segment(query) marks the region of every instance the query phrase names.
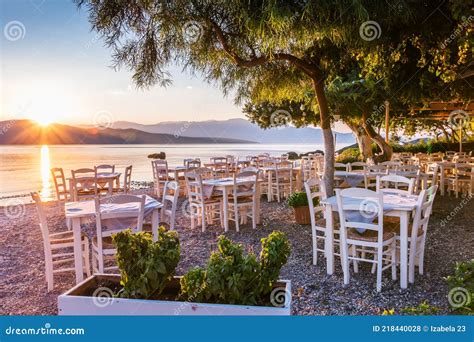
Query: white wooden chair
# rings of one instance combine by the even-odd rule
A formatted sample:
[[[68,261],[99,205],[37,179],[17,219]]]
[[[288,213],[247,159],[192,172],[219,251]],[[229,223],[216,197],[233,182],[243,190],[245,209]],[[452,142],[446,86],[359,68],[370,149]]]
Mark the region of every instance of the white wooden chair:
[[[470,196],[472,196],[474,192],[474,163],[456,163],[453,172],[453,174],[449,176],[447,180],[448,184],[448,193],[454,192],[457,199],[460,193],[466,193]]]
[[[165,182],[162,201],[163,206],[161,210],[161,214],[160,217],[163,222],[167,222],[169,224],[170,230],[174,230],[176,221],[176,211],[178,202],[179,192],[179,184],[175,181]]]
[[[70,200],[70,193],[68,189],[67,190],[67,186],[63,170],[62,168],[51,168],[50,171],[52,180],[54,185],[57,198],[58,201],[66,201]]]
[[[131,228],[137,231],[142,231],[146,195],[138,196],[127,194],[116,194],[118,195],[106,196],[101,199],[97,198],[95,200],[96,235],[92,240],[92,260],[94,273],[104,273],[105,270],[117,269],[117,266],[105,266],[105,260],[115,260],[116,248],[112,240],[112,234]],[[131,204],[135,202],[138,206],[138,210],[134,209],[125,209],[113,212],[108,212],[101,209],[101,204],[110,205]]]
[[[422,190],[419,195],[413,220],[410,233],[408,238],[409,248],[409,269],[410,277],[414,277],[415,266],[418,266],[419,275],[423,275],[424,269],[424,256],[428,226],[438,186],[434,185],[426,190]],[[399,249],[400,233],[400,225],[391,225],[387,230],[395,233],[397,240],[397,249]],[[399,263],[398,258],[397,261]]]
[[[323,240],[323,246],[326,238],[326,229],[325,208],[321,205],[315,206],[313,201],[316,197],[320,201],[327,198],[324,182],[320,179],[315,177],[316,178],[311,178],[304,182],[305,191],[307,196],[309,206],[312,231],[312,241],[313,261],[313,265],[317,265],[318,256],[318,252],[326,253],[324,248],[318,248],[318,240]],[[335,245],[339,246],[339,227],[335,222],[339,220],[334,220],[333,234],[338,237],[333,240]],[[335,253],[336,256],[341,254]]]
[[[283,161],[281,162],[273,162],[273,165],[275,168],[272,174],[270,189],[270,197],[272,201],[275,197],[278,202],[287,197],[294,192],[294,179],[293,164],[288,161]]]
[[[156,159],[151,162],[152,166],[154,183],[154,195],[161,199],[162,189],[166,181],[174,180],[169,175],[168,162],[165,160]]]
[[[200,158],[194,158],[196,159],[189,158],[184,160],[184,165],[186,169],[191,168],[201,167],[201,162]]]
[[[396,173],[402,164],[400,161],[386,161],[378,164],[379,165],[386,167],[388,173]]]
[[[383,195],[381,192],[377,193],[370,190],[358,188],[349,188],[347,189],[336,189],[336,193],[340,224],[340,230],[341,252],[344,277],[344,284],[348,284],[350,279],[349,261],[352,261],[356,274],[358,271],[358,262],[364,262],[376,264],[377,274],[377,280],[376,284],[377,292],[380,292],[382,287],[382,272],[388,268],[392,268],[392,279],[396,279],[396,241],[394,232],[384,231],[383,202]],[[351,198],[362,199],[362,202],[358,201],[347,201]],[[366,258],[367,254],[373,254],[374,258]],[[357,230],[365,230],[362,234]]]
[[[366,173],[365,171],[364,178],[365,188],[367,189],[372,188],[376,189],[376,178],[381,174],[387,174],[388,170],[386,166],[382,165],[368,165],[366,168]]]
[[[83,169],[71,170],[72,179],[73,195],[74,201],[87,200],[92,199],[99,195],[97,180],[97,173],[95,169],[85,168],[81,168]]]
[[[125,167],[125,169],[123,187],[113,188],[113,192],[116,193],[129,193],[131,188],[131,181],[132,169],[132,165]]]
[[[393,174],[382,176],[377,176],[376,181],[376,192],[390,193],[403,194],[409,194],[409,195],[413,194],[414,189],[415,179]],[[405,190],[399,188],[401,187],[407,188]],[[390,187],[391,184],[394,187]]]
[[[235,221],[236,231],[239,232],[239,224],[246,224],[249,216],[252,220],[252,228],[256,230],[256,193],[257,179],[258,175],[257,172],[245,171],[234,175],[234,181],[232,193],[228,201],[229,215],[229,220]],[[238,222],[241,218],[241,223]]]
[[[53,290],[54,286],[54,275],[55,273],[75,271],[74,262],[74,239],[72,231],[67,231],[54,233],[50,233],[45,212],[43,206],[40,196],[36,192],[30,194],[35,203],[39,219],[39,225],[41,230],[43,241],[45,260],[45,264],[47,287],[48,292]],[[81,244],[83,251],[83,269],[87,276],[90,276],[89,245],[89,240],[85,234],[81,234]]]
[[[218,218],[223,227],[223,213],[222,198],[212,196],[208,198],[204,195],[203,184],[202,182],[203,178],[201,172],[206,173],[208,169],[204,168],[204,170],[198,169],[185,173],[188,198],[188,207],[187,209],[191,219],[191,228],[194,229],[197,221],[198,226],[200,223],[204,233],[206,229],[206,225],[211,223]]]
[[[95,166],[94,165],[94,170],[95,170],[97,174],[104,173],[114,173],[115,171],[115,165],[103,164]],[[100,193],[104,193],[105,194],[109,193],[108,186],[108,182],[102,182],[99,180],[97,186],[98,184],[98,189]]]

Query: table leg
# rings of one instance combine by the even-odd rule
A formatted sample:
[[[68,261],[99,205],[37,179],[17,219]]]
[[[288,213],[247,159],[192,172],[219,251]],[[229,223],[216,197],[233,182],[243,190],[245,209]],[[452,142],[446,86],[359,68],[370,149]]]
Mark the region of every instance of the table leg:
[[[261,224],[260,208],[261,204],[260,202],[261,198],[261,188],[259,183],[257,183],[256,188],[256,222],[257,224]]]
[[[270,202],[273,200],[272,191],[272,186],[271,182],[272,178],[271,173],[273,172],[269,170],[268,172],[267,170],[267,184],[268,182],[267,191],[267,201]]]
[[[76,199],[74,198],[73,181],[72,179],[69,179],[69,192],[71,201],[75,201]]]
[[[403,211],[400,217],[400,286],[403,290],[407,288],[407,275],[408,253],[408,216],[409,212]]]
[[[333,214],[331,205],[326,205],[325,214],[326,223],[325,240],[325,252],[327,267],[327,274],[331,276],[334,272],[334,241],[333,236],[334,238],[333,231]]]
[[[157,241],[158,239],[158,235],[159,217],[159,209],[157,208],[153,210],[152,215],[152,227],[153,241]]]
[[[108,195],[112,196],[113,194],[113,189],[115,181],[114,179],[110,179],[109,181],[108,179]]]
[[[223,195],[223,203],[224,209],[223,207],[224,221],[224,229],[226,233],[228,230],[228,200],[227,191],[227,187],[223,187],[223,191],[222,189]],[[237,210],[237,208],[233,208],[236,210]]]
[[[81,233],[80,218],[72,218],[72,224],[74,243],[74,258],[75,266],[76,280],[76,284],[81,282],[83,279],[83,261],[82,248]]]
[[[441,196],[444,196],[445,192],[444,183],[445,179],[444,181],[444,167],[440,166],[440,182]]]

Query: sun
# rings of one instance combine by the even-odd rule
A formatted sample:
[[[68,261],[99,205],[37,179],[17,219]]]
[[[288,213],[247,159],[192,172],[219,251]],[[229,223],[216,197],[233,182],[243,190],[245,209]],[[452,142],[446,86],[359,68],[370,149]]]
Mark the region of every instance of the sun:
[[[52,120],[50,118],[46,117],[36,117],[32,119],[41,126],[44,127],[45,127],[51,124],[52,122]]]

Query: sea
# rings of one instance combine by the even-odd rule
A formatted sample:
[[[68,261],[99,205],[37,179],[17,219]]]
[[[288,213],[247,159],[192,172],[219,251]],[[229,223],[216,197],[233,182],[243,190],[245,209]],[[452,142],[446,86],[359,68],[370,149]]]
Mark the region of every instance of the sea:
[[[96,165],[103,164],[115,164],[117,172],[123,172],[126,166],[133,164],[132,181],[139,182],[153,181],[150,159],[146,158],[151,153],[165,152],[170,166],[182,165],[185,158],[199,158],[204,162],[208,162],[210,157],[217,156],[233,155],[237,157],[243,157],[267,152],[274,156],[277,156],[290,151],[301,153],[323,149],[323,145],[309,144],[195,144],[191,145],[54,145],[32,146],[4,145],[0,146],[0,205],[4,205],[13,198],[29,201],[29,193],[33,191],[39,191],[44,200],[54,200],[54,193],[50,176],[50,167],[62,167],[67,178],[71,175],[70,170],[82,168],[92,168]],[[337,149],[344,147],[344,144],[338,144]]]

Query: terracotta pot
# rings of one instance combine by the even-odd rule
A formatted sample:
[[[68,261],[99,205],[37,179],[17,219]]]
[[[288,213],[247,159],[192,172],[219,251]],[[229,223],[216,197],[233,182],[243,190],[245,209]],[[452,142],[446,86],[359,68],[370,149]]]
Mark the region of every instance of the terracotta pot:
[[[311,223],[310,219],[310,215],[309,206],[302,206],[300,207],[295,207],[294,210],[295,219],[296,223],[304,225],[308,225]]]

